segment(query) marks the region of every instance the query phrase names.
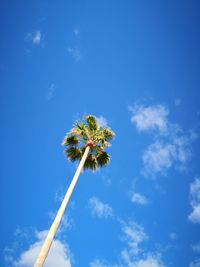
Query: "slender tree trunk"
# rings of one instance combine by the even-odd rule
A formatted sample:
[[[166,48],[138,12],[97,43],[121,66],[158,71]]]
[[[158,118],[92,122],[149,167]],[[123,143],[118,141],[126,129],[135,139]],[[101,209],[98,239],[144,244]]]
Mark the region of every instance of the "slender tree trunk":
[[[82,169],[83,169],[84,164],[90,149],[90,146],[87,146],[85,150],[84,154],[80,162],[75,174],[69,187],[64,198],[56,216],[53,223],[52,224],[47,236],[40,251],[39,255],[36,260],[34,267],[42,267],[44,263],[49,251],[55,235],[56,233],[64,213],[66,207],[77,181]]]

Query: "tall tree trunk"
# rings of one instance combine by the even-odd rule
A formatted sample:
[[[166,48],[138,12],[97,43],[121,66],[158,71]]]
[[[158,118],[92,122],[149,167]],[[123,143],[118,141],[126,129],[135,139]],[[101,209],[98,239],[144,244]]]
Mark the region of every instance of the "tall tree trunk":
[[[80,162],[75,174],[69,187],[64,198],[56,216],[53,223],[52,224],[47,236],[40,251],[39,255],[36,260],[34,267],[42,267],[44,263],[49,251],[55,235],[56,233],[64,213],[66,207],[77,181],[85,162],[90,149],[90,146],[87,146],[85,150],[84,154]]]

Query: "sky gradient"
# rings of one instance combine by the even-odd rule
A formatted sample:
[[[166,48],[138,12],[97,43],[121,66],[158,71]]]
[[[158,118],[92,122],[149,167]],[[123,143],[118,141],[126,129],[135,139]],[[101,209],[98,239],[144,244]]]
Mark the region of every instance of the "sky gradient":
[[[110,165],[94,173],[89,171],[82,173],[71,199],[63,221],[44,267],[179,267],[200,267],[200,156],[199,152],[200,102],[200,49],[200,4],[198,0],[140,1],[96,1],[24,1],[1,1],[0,6],[1,37],[0,48],[0,77],[1,85],[0,96],[1,142],[0,195],[1,211],[0,244],[0,267],[32,267],[43,240],[78,165],[67,162],[61,143],[64,136],[72,127],[75,121],[82,118],[84,114],[94,114],[101,125],[109,126],[117,134],[111,145],[107,150],[111,157]]]

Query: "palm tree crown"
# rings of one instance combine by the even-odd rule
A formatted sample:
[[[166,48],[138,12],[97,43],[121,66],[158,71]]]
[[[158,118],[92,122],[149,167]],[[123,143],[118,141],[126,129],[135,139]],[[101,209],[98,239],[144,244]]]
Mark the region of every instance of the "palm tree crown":
[[[109,141],[115,136],[114,132],[109,128],[100,126],[95,116],[91,115],[86,115],[88,116],[84,116],[84,122],[80,121],[77,122],[69,133],[68,132],[64,139],[62,144],[66,146],[65,152],[68,159],[72,161],[80,161],[82,157],[87,146],[89,146],[90,150],[87,157],[83,169],[92,169],[94,172],[98,167],[102,167],[108,164],[110,160],[110,156],[103,150],[110,145]]]

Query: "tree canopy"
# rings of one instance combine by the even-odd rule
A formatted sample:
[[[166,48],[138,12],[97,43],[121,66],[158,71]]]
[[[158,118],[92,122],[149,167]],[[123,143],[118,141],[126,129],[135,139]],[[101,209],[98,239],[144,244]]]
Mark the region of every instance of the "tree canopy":
[[[83,121],[79,121],[75,123],[74,127],[67,134],[64,139],[62,144],[66,147],[65,152],[68,159],[73,162],[80,161],[84,153],[87,146],[89,146],[90,150],[84,165],[84,169],[91,169],[94,171],[99,167],[105,166],[110,162],[110,157],[108,153],[104,149],[111,145],[110,141],[115,135],[113,131],[108,127],[102,127],[98,122],[97,118],[93,115],[88,115],[83,117]]]

